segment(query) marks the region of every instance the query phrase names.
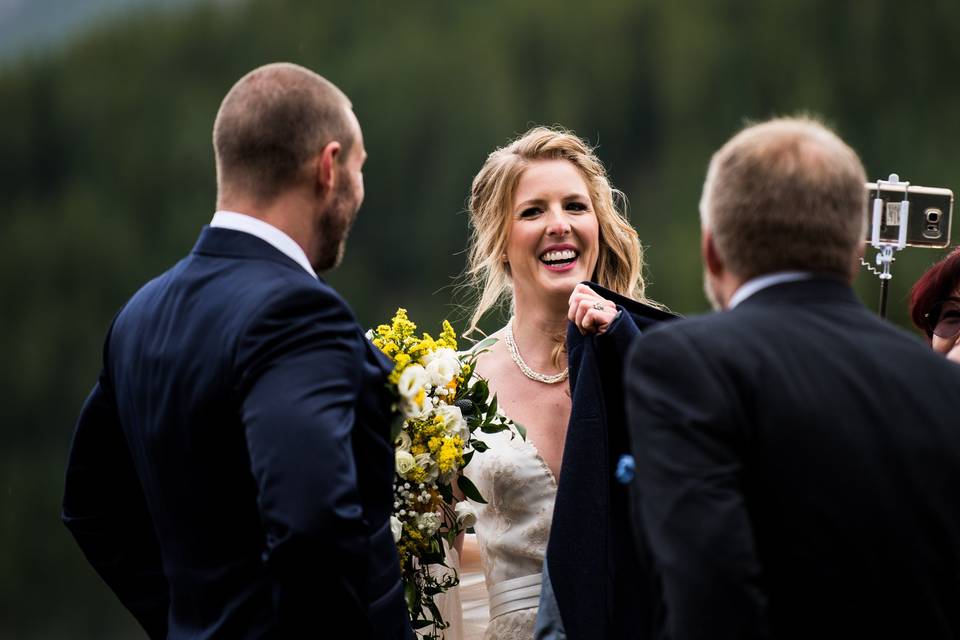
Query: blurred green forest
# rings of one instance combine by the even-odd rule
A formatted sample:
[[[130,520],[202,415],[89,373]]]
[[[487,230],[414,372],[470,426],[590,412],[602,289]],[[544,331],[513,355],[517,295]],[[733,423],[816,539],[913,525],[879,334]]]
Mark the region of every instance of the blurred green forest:
[[[351,97],[363,127],[370,159],[365,170],[367,196],[341,268],[328,277],[351,301],[362,323],[372,326],[403,305],[425,329],[464,315],[453,285],[463,269],[467,230],[465,202],[472,177],[490,151],[535,123],[564,124],[595,143],[615,182],[631,199],[630,216],[648,250],[650,295],[683,314],[704,311],[698,250],[698,197],[709,155],[748,120],[801,112],[819,114],[859,151],[872,179],[894,171],[917,185],[959,187],[960,89],[954,77],[960,58],[960,3],[947,0],[917,3],[778,0],[774,2],[611,0],[567,4],[544,0],[369,1],[222,0],[111,18],[56,49],[0,62],[0,351],[4,356],[0,374],[0,638],[139,638],[142,634],[87,565],[58,518],[64,462],[76,414],[98,371],[102,339],[112,316],[138,286],[186,254],[214,209],[215,186],[210,130],[219,102],[232,83],[248,70],[269,61],[288,60],[308,66],[334,81]],[[942,252],[912,249],[897,257],[890,299],[891,320],[906,326],[905,298],[910,285]],[[877,279],[863,273],[857,289],[868,306],[876,307]]]

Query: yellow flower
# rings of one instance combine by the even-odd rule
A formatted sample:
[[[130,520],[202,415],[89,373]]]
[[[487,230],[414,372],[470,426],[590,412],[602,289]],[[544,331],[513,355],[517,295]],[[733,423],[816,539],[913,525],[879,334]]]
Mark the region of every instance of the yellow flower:
[[[411,363],[411,357],[407,354],[402,352],[394,353],[398,348],[395,344],[391,343],[387,346],[390,350],[382,349],[386,356],[393,358],[395,367],[387,379],[392,384],[397,384],[402,374]]]
[[[425,333],[422,339],[417,340],[414,344],[412,341],[408,351],[411,356],[419,360],[436,349],[437,345],[436,344],[429,334]]]
[[[438,467],[441,473],[446,473],[458,467],[463,464],[463,442],[461,438],[457,436],[444,438],[437,458]]]
[[[447,347],[456,350],[457,348],[456,333],[448,321],[444,319],[442,326],[442,330],[439,338],[437,342],[438,347]]]
[[[416,465],[407,473],[406,478],[409,482],[413,483],[417,483],[426,482],[428,478],[426,471],[420,466]]]
[[[406,309],[399,307],[396,313],[392,320],[390,329],[396,338],[403,339],[411,336],[416,329],[416,325],[408,319]]]

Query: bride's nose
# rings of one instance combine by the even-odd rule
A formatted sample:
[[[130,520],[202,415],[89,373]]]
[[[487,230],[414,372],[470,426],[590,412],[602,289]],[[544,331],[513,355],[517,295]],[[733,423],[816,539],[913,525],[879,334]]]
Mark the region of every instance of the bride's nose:
[[[548,215],[547,227],[546,232],[548,236],[562,237],[570,233],[571,229],[570,225],[563,213],[551,208],[547,215]]]

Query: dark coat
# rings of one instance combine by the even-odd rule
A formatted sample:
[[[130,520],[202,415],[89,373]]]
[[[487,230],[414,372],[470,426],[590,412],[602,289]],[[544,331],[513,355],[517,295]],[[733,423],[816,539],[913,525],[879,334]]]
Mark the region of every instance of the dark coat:
[[[393,499],[394,452],[389,433],[389,400],[383,387],[391,364],[369,343],[342,297],[269,244],[247,233],[206,227],[190,255],[136,293],[115,319],[105,343],[103,370],[79,417],[67,469],[62,518],[94,567],[152,638],[375,637],[411,637],[389,521]]]
[[[636,486],[643,529],[662,580],[667,615],[662,635],[673,640],[764,638],[921,638],[927,640],[960,638],[960,367],[862,307],[848,284],[827,278],[773,285],[756,293],[732,310],[673,323],[639,338],[628,359],[627,392],[632,442],[637,464]]]
[[[614,480],[618,459],[629,450],[624,410],[622,370],[625,355],[633,339],[659,322],[676,318],[673,314],[636,302],[592,283],[587,283],[602,296],[616,303],[622,312],[603,335],[582,336],[572,323],[567,338],[572,406],[546,559],[550,581],[567,637],[573,640],[604,638],[649,638],[643,631],[651,624],[659,603],[645,554],[636,550],[631,536],[627,487]]]

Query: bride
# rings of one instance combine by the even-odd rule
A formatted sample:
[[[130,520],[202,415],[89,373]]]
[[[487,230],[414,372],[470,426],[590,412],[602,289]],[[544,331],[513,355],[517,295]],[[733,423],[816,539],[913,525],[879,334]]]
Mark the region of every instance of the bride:
[[[618,210],[603,166],[583,139],[562,130],[536,127],[506,146],[491,153],[473,181],[469,212],[472,229],[468,273],[480,296],[467,332],[474,330],[484,314],[506,298],[514,314],[505,326],[494,333],[497,343],[478,359],[477,372],[488,381],[504,414],[527,429],[525,439],[513,433],[479,434],[490,449],[475,456],[465,472],[488,502],[479,506],[475,531],[489,599],[489,622],[483,638],[501,640],[532,639],[540,596],[541,578],[571,407],[565,342],[569,312],[581,330],[602,333],[618,315],[618,307],[579,282],[591,280],[621,295],[643,300],[642,255],[636,233]],[[448,638],[460,635],[456,618]]]

